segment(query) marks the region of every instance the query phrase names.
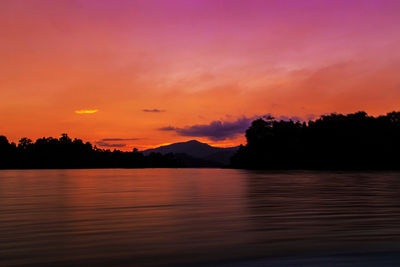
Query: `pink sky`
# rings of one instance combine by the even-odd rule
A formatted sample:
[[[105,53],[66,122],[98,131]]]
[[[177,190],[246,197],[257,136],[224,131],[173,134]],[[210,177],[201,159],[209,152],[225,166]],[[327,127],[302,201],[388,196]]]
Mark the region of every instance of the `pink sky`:
[[[154,147],[160,144],[195,139],[222,146],[235,145],[246,142],[242,134],[234,131],[258,116],[270,113],[276,116],[292,116],[305,117],[333,112],[347,113],[362,110],[374,115],[400,109],[400,1],[370,0],[297,1],[209,0],[78,1],[4,0],[0,2],[0,133],[15,141],[24,136],[34,139],[45,136],[56,137],[65,132],[71,136],[94,142],[109,139],[131,139],[110,142],[127,144],[122,149]],[[216,132],[239,125],[227,134],[216,138],[209,134],[217,124]],[[181,135],[194,129],[198,130],[194,136]],[[97,110],[90,113],[76,113],[77,110]],[[172,130],[162,131],[167,125]]]

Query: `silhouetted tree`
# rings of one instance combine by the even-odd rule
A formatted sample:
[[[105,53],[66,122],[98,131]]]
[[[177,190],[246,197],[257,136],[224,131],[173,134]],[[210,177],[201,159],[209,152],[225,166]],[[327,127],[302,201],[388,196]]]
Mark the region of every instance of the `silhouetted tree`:
[[[29,139],[25,137],[23,139],[22,137],[19,141],[18,148],[24,150],[28,149],[32,144],[32,140]]]
[[[15,143],[9,143],[8,139],[4,136],[0,136],[0,168],[4,168],[8,166],[13,166],[13,165],[15,158],[16,151],[16,147]]]
[[[85,143],[81,140],[76,138],[72,140],[67,134],[62,134],[60,138],[45,137],[37,139],[34,143],[29,139],[25,137],[19,140],[18,148],[14,143],[10,144],[5,136],[0,136],[0,168],[97,168],[127,168],[160,167],[181,167],[182,165],[173,154],[162,155],[161,154],[145,156],[135,148],[130,152],[126,152],[118,150],[109,151],[109,149],[105,150],[94,147],[88,142]]]
[[[298,168],[305,169],[400,169],[400,112],[391,112],[385,116],[373,117],[364,112],[359,112],[347,115],[335,114],[325,115],[314,121],[305,122],[283,121],[278,121],[268,118],[255,120],[246,132],[247,145],[240,147],[238,151],[231,159],[231,166],[237,168],[262,169],[294,169]]]

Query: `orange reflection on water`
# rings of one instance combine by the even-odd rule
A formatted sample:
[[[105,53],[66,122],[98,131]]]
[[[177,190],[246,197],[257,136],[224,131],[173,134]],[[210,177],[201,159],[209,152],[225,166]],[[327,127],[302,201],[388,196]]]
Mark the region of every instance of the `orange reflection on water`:
[[[44,170],[0,171],[0,228],[2,235],[0,246],[0,259],[6,265],[21,264],[44,265],[137,265],[180,264],[239,260],[263,257],[283,257],[338,252],[399,251],[400,229],[398,222],[400,218],[400,183],[397,173],[271,172],[256,172],[221,169],[98,169],[94,170]]]

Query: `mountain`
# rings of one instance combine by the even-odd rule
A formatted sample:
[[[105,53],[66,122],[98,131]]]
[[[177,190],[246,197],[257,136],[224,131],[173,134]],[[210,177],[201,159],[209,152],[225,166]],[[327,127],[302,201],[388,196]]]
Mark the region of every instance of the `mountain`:
[[[196,140],[191,140],[191,141],[176,143],[152,149],[142,151],[144,155],[148,155],[151,153],[160,153],[162,154],[173,153],[188,166],[193,167],[214,167],[221,166],[229,164],[230,157],[237,151],[238,147],[232,147],[226,148],[214,147]]]

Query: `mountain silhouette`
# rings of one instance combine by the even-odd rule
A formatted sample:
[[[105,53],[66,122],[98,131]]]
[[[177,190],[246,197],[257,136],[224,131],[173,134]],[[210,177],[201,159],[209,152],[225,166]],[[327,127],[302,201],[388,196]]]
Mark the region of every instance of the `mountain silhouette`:
[[[238,147],[223,148],[210,146],[209,144],[203,143],[196,140],[191,140],[189,141],[176,143],[142,151],[143,155],[149,155],[152,153],[159,153],[163,155],[170,153],[177,155],[189,166],[219,166],[228,164],[231,157],[238,149]]]

